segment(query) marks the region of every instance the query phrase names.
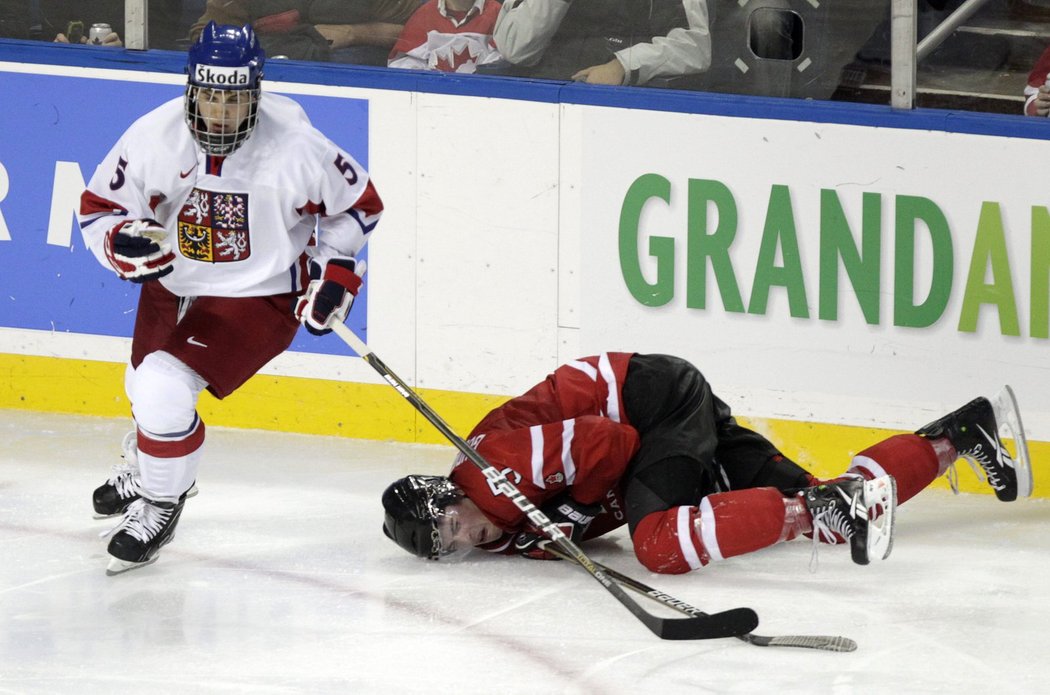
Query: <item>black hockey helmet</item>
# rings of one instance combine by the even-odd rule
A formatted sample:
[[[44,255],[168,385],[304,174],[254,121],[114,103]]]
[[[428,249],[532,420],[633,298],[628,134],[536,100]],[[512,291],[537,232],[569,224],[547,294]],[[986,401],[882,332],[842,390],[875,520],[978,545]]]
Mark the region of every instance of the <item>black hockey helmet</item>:
[[[446,477],[439,476],[411,475],[393,482],[382,494],[382,503],[385,511],[383,533],[404,549],[419,557],[436,560],[444,555],[438,524],[438,519],[445,507],[464,497],[463,491]]]

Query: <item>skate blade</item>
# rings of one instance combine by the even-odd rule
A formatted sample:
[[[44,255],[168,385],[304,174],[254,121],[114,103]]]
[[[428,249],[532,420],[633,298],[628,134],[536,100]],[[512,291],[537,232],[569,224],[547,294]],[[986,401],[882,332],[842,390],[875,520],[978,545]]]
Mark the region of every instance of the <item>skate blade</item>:
[[[886,560],[892,549],[897,501],[896,481],[892,476],[886,475],[864,483],[864,503],[869,512],[869,523],[867,539],[867,555],[869,559]]]
[[[1004,385],[1001,391],[990,400],[1000,431],[1000,435],[1013,440],[1014,446],[1014,454],[1013,459],[1018,488],[1018,497],[1030,497],[1033,490],[1033,475],[1030,463],[1029,451],[1018,404],[1012,388],[1008,385]]]
[[[106,576],[113,576],[153,564],[159,559],[160,550],[169,543],[174,540],[174,532],[169,537],[162,542],[151,559],[141,562],[126,561],[111,555],[106,571]]]
[[[132,562],[119,559],[115,557],[111,557],[106,570],[106,576],[115,576],[126,572],[132,570],[148,566],[154,563],[159,559],[159,555],[155,555],[153,558],[143,562]]]

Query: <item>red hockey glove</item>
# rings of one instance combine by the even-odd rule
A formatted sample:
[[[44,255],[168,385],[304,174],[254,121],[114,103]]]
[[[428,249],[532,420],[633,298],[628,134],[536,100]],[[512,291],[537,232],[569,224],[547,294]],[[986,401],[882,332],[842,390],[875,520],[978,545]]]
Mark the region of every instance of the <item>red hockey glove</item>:
[[[315,335],[324,335],[331,332],[331,326],[336,322],[344,322],[362,283],[362,278],[366,267],[365,262],[346,257],[333,257],[322,266],[314,261],[310,261],[310,274],[312,279],[306,291],[297,301],[294,311],[295,318],[303,323],[309,332]]]
[[[104,243],[105,254],[110,264],[121,278],[137,283],[142,283],[163,277],[173,271],[174,254],[170,245],[164,240],[167,235],[166,231],[157,221],[150,219],[137,219],[122,222],[113,227],[106,235]]]
[[[579,542],[595,517],[603,510],[600,504],[588,505],[576,502],[567,491],[546,503],[542,510],[554,524],[558,526],[565,535],[575,543]],[[535,527],[517,534],[514,543],[514,548],[520,554],[531,559],[549,560],[557,558],[543,549],[540,545],[548,537]]]

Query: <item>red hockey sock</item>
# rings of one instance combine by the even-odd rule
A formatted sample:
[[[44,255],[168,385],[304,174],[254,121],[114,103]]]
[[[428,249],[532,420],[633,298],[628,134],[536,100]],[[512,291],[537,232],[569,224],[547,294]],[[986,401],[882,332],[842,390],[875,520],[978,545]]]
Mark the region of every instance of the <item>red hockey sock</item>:
[[[791,538],[806,530],[810,518],[803,506],[801,519],[795,509],[788,511],[788,502],[776,488],[754,488],[710,495],[704,498],[698,507],[685,506],[651,514],[643,519],[635,529],[633,540],[636,556],[651,571],[665,573],[681,573],[702,567],[712,561],[749,553]]]
[[[195,481],[205,438],[205,427],[203,422],[197,418],[195,424],[189,435],[178,438],[161,438],[151,435],[139,427],[137,436],[138,458],[140,473],[140,486],[143,496],[152,499],[166,499],[177,498],[190,489]]]
[[[775,544],[792,536],[785,523],[787,518],[784,495],[775,488],[753,488],[709,495],[700,504],[700,523],[697,530],[712,559],[722,559],[749,553]],[[797,520],[793,514],[790,526],[795,524]]]
[[[784,520],[779,541],[791,540],[803,534],[809,534],[813,531],[812,516],[801,494],[788,498],[782,498],[785,510]]]
[[[946,439],[931,440],[912,434],[903,434],[891,437],[859,453],[853,458],[848,473],[858,473],[868,480],[888,474],[896,478],[898,503],[903,503],[920,492],[945,471],[955,458],[955,450]]]

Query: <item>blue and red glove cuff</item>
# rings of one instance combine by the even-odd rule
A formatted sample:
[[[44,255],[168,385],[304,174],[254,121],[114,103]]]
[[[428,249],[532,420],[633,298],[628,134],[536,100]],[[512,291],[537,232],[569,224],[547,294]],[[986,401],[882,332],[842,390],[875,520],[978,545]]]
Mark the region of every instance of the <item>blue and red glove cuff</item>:
[[[340,259],[336,258],[328,261],[325,267],[323,278],[326,281],[331,281],[337,283],[348,291],[355,297],[364,281],[355,271],[357,263],[352,259]]]

